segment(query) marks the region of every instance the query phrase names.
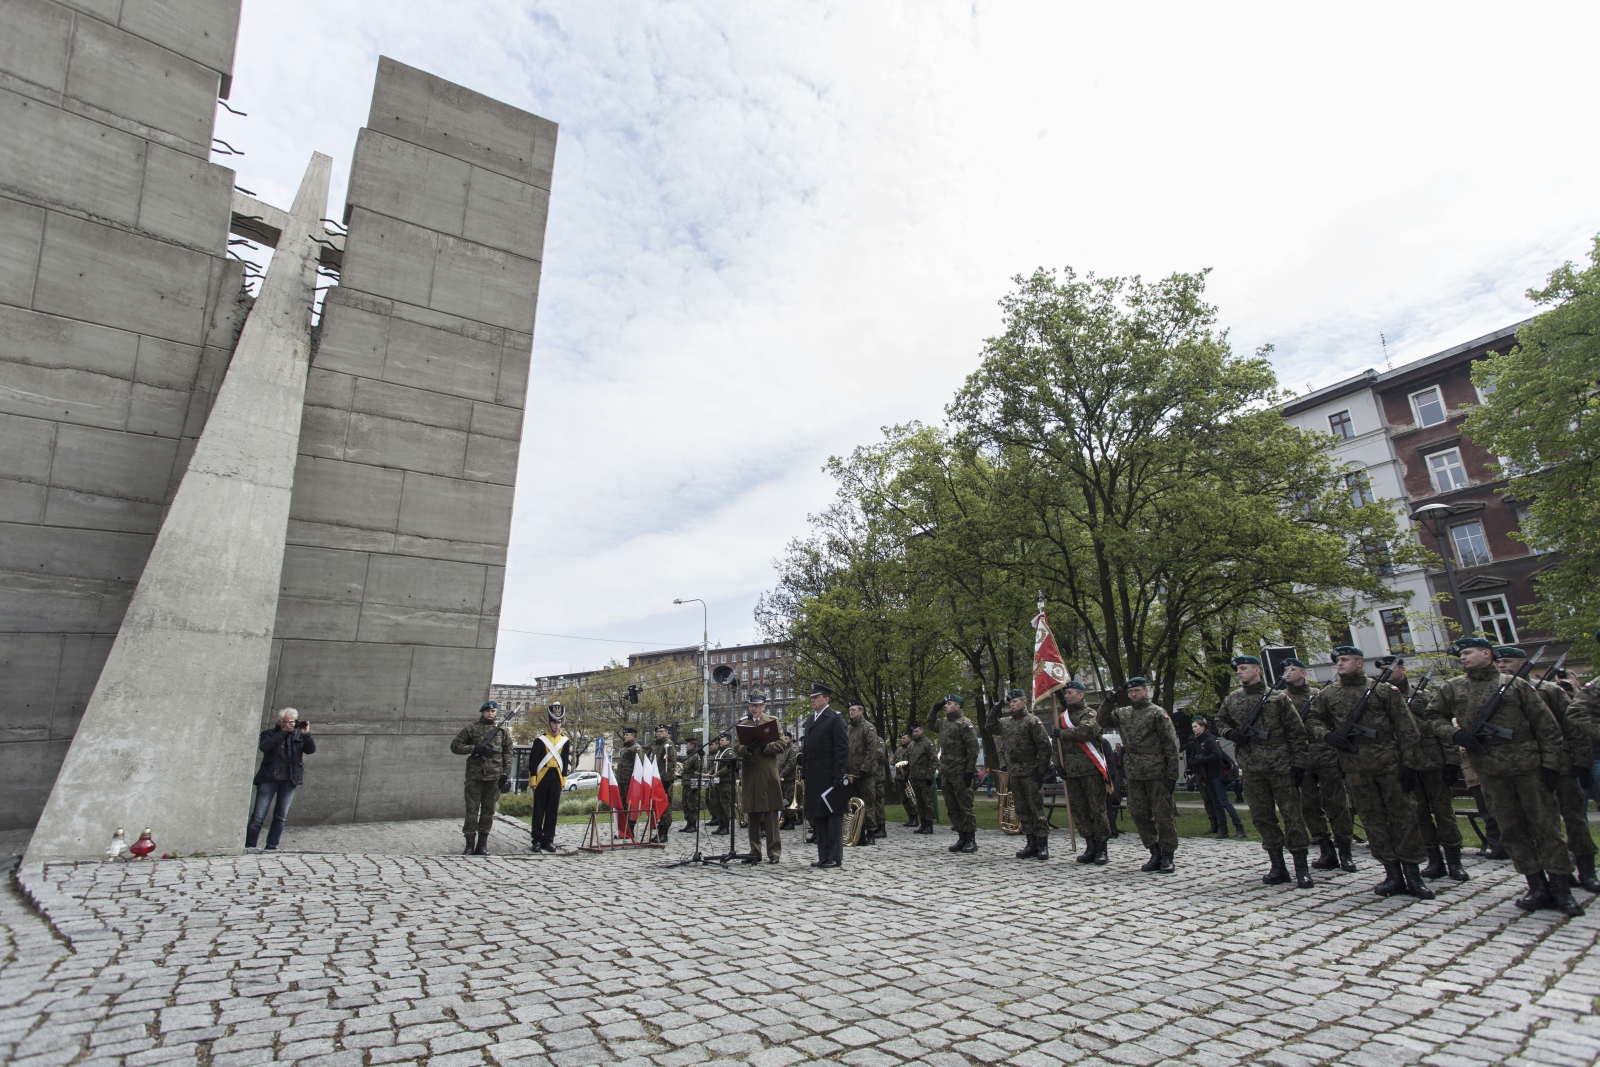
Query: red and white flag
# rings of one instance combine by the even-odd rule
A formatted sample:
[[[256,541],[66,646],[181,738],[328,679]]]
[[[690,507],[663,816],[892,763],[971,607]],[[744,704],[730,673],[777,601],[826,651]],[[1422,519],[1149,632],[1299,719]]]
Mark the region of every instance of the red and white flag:
[[[625,814],[622,810],[622,802],[620,786],[616,778],[609,748],[604,755],[597,795],[598,801],[607,805],[610,809],[617,827],[617,835],[627,836],[627,824]]]
[[[1071,679],[1049,626],[1041,604],[1041,609],[1033,621],[1035,633],[1034,678],[1033,683],[1035,704],[1048,695],[1060,689]],[[1081,741],[1077,744],[1094,764],[1105,779],[1109,781],[1109,772],[1104,756],[1097,746]],[[1058,719],[1061,729],[1075,728],[1068,707],[1064,705]]]
[[[658,766],[653,756],[640,755],[636,761],[634,777],[630,786],[629,806],[635,811],[652,811],[657,822],[665,812],[669,802]]]

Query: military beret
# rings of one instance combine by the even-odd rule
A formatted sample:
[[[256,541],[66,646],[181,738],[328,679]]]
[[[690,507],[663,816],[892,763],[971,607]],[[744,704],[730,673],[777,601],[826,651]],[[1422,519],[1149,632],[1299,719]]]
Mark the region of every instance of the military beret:
[[[1127,679],[1125,684],[1127,688],[1142,687],[1148,687],[1149,683],[1145,677],[1141,676],[1134,676]]]
[[[716,739],[725,740],[731,740],[731,735],[727,731],[723,731],[717,735]]]
[[[698,746],[699,742],[698,738],[692,737],[688,737],[685,742],[686,745],[693,745]]]
[[[1516,646],[1499,646],[1493,649],[1493,655],[1498,659],[1506,658],[1517,659],[1527,659],[1527,654],[1525,650]]]
[[[663,723],[659,723],[655,725],[654,729],[664,731],[669,730],[668,725]]]
[[[1074,689],[1082,692],[1086,691],[1084,685],[1076,680],[1070,680],[1064,684],[1062,689]]]
[[[827,684],[820,682],[814,682],[811,688],[810,696],[833,696],[833,690]]]
[[[1230,666],[1237,667],[1243,665],[1253,665],[1260,666],[1261,662],[1258,657],[1247,655],[1241,655],[1233,658],[1230,662]]]
[[[480,713],[485,710],[498,710],[500,706],[499,702],[492,700],[484,702],[480,707]]]
[[[1364,652],[1359,648],[1349,645],[1335,646],[1331,651],[1334,660],[1342,656],[1354,656],[1364,658]]]
[[[1291,666],[1303,669],[1309,669],[1309,664],[1295,657],[1290,657],[1281,661],[1281,665],[1286,667]]]
[[[1020,689],[1013,688],[1008,690],[1006,694],[1007,700],[1016,699],[1026,699],[1026,694]]]
[[[1461,651],[1472,648],[1478,648],[1492,650],[1494,646],[1488,640],[1478,637],[1464,637],[1456,640],[1453,646],[1458,657]]]
[[[963,706],[964,708],[964,698],[958,694],[948,694],[944,699],[944,703],[955,702]]]
[[[1394,665],[1404,665],[1404,659],[1393,655],[1381,657],[1374,660],[1374,666],[1380,669]]]
[[[632,734],[637,735],[638,732],[636,728],[632,726],[627,726],[622,729],[621,733],[624,735]]]
[[[844,701],[846,708],[855,707],[861,707],[865,711],[865,705],[861,699],[853,697]]]

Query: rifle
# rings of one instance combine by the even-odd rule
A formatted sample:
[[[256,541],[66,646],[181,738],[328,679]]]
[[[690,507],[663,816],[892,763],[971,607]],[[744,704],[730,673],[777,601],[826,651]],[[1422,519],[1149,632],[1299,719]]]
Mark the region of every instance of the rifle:
[[[509,725],[522,712],[518,710],[509,712],[504,718],[497,718],[490,733],[473,748],[472,756],[481,759],[488,759],[493,755],[497,747],[493,742],[499,731]]]
[[[1269,736],[1268,732],[1257,727],[1256,724],[1264,708],[1266,701],[1276,692],[1286,687],[1287,683],[1281,679],[1271,686],[1266,688],[1261,697],[1238,727],[1237,732],[1242,735],[1241,740],[1235,742],[1236,745],[1247,746],[1253,740],[1266,740]]]
[[[1511,740],[1513,736],[1513,730],[1491,724],[1489,720],[1502,702],[1505,694],[1519,678],[1524,678],[1536,661],[1544,652],[1547,646],[1541,646],[1532,657],[1525,661],[1515,674],[1508,676],[1495,692],[1491,694],[1477,712],[1471,724],[1460,731],[1468,736],[1472,742],[1468,749],[1481,754],[1487,747]],[[1551,672],[1547,671],[1545,678],[1549,677]]]
[[[1392,672],[1394,665],[1390,663],[1364,692],[1362,696],[1352,708],[1339,728],[1327,736],[1338,736],[1341,741],[1352,746],[1348,751],[1354,751],[1354,744],[1369,742],[1376,739],[1376,731],[1366,727],[1358,727],[1357,724],[1377,686],[1386,683]],[[1361,729],[1361,741],[1357,742],[1350,737],[1351,731]],[[1342,748],[1341,744],[1332,747]]]
[[[1416,699],[1422,695],[1437,668],[1431,666],[1429,670],[1423,677],[1407,701],[1407,706],[1408,710],[1413,710]]]

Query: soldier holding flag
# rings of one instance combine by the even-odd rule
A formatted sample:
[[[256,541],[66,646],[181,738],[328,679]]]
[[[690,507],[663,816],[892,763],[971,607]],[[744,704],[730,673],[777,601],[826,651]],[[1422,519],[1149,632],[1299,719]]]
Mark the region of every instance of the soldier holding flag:
[[[1086,847],[1076,862],[1103,865],[1107,862],[1106,845],[1110,835],[1106,801],[1109,772],[1101,746],[1103,734],[1092,713],[1086,710],[1084,686],[1070,677],[1048,624],[1041,596],[1038,615],[1034,618],[1035,640],[1033,704],[1059,692],[1063,706],[1054,725],[1056,756],[1063,778],[1069,828],[1075,833],[1077,819],[1083,819]]]

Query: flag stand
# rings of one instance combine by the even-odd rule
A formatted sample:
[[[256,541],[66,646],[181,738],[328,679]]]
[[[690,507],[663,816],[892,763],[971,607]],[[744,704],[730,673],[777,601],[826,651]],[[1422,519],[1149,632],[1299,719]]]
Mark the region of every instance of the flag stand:
[[[599,853],[612,850],[649,848],[665,848],[664,843],[656,841],[657,817],[653,808],[607,812],[608,826],[608,840],[603,841],[598,826],[599,811],[592,812],[588,829],[584,841],[577,849],[582,852]],[[632,834],[619,838],[617,831],[617,815],[625,816],[632,825]],[[641,836],[640,822],[644,823]],[[646,817],[640,821],[639,816]]]

